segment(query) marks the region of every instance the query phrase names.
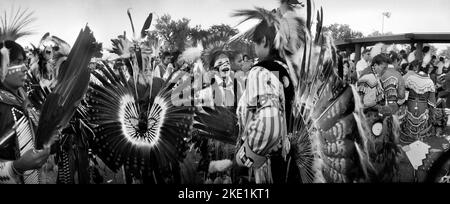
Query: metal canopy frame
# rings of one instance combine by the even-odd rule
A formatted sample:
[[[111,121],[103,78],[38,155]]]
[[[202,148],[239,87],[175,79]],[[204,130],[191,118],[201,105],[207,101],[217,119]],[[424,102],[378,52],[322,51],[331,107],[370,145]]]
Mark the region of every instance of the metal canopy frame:
[[[335,44],[339,51],[340,50],[347,51],[347,53],[355,52],[355,62],[359,62],[361,55],[361,48],[364,47],[372,46],[378,43],[391,44],[413,44],[417,43],[416,47],[417,51],[421,52],[424,43],[450,43],[450,32],[448,33],[411,33],[392,35],[372,37],[360,38],[348,39],[335,41]]]

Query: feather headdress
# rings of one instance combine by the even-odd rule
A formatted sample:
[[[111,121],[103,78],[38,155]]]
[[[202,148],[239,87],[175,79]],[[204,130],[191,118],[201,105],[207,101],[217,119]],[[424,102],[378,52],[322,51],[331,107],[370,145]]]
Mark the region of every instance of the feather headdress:
[[[13,11],[13,8],[11,8],[11,12],[8,18],[5,10],[3,14],[4,15],[0,15],[0,24],[1,22],[0,31],[0,41],[4,41],[8,40],[15,41],[20,38],[26,36],[33,34],[34,33],[26,28],[37,19],[33,17],[34,12],[30,11],[27,9],[22,10],[20,7],[17,11]]]
[[[130,51],[132,47],[132,42],[126,38],[126,33],[123,34],[125,35],[120,35],[115,39],[111,39],[112,45],[112,49],[108,51],[117,55],[121,58],[126,59],[131,57]]]
[[[217,58],[218,57],[222,54],[223,54],[231,58],[233,56],[234,52],[235,51],[230,50],[225,42],[219,42],[214,42],[211,44],[207,45],[207,46],[202,55],[203,61],[208,70],[210,70],[214,69],[214,63]]]
[[[278,20],[276,15],[274,11],[270,11],[263,8],[257,7],[253,10],[239,10],[232,14],[232,17],[244,17],[244,21],[243,19],[239,24],[241,24],[246,21],[252,19],[256,19],[260,21],[258,25],[262,23],[264,23],[270,26],[271,25],[275,25],[275,27],[278,23],[277,20]],[[243,32],[232,37],[229,41],[229,43],[235,42],[238,41],[248,41],[252,39],[257,25],[244,32]]]
[[[132,78],[134,83],[135,93],[138,94],[138,86],[144,87],[148,87],[152,91],[153,77],[147,77],[148,73],[145,72],[153,70],[152,57],[152,48],[143,42],[147,39],[145,39],[149,32],[147,32],[151,25],[153,17],[154,16],[150,13],[145,22],[142,28],[139,36],[136,36],[135,28],[131,14],[131,9],[127,9],[127,13],[132,29],[133,34],[132,36],[132,40],[128,39],[125,32],[120,36],[116,39],[111,40],[113,44],[113,49],[109,51],[118,55],[120,60],[122,60],[129,70],[132,70]]]
[[[0,40],[3,44],[3,47],[0,48],[0,52],[2,60],[2,62],[0,65],[0,81],[3,82],[6,76],[7,72],[7,66],[9,63],[9,51],[3,43],[8,40],[15,41],[20,38],[26,36],[33,34],[34,33],[26,28],[37,19],[33,18],[34,12],[30,11],[27,9],[22,10],[20,7],[16,12],[12,7],[11,12],[8,18],[7,14],[5,9],[3,15],[0,15]]]
[[[125,31],[123,35],[119,35],[116,39],[112,39],[113,48],[109,52],[114,53],[124,58],[128,58],[133,57],[132,54],[136,56],[134,57],[141,58],[136,54],[142,50],[151,50],[151,47],[146,47],[144,41],[148,34],[148,30],[150,27],[153,19],[153,15],[151,12],[146,19],[142,28],[138,36],[136,36],[135,29],[133,21],[131,14],[131,9],[127,9],[127,15],[130,21],[131,26],[133,34],[132,35],[132,40],[128,40],[127,36]],[[135,59],[140,63],[141,59]]]
[[[203,50],[199,47],[190,47],[192,48],[188,48],[182,53],[181,54],[179,59],[184,61],[185,62],[189,63],[187,64],[192,64],[196,62],[201,59],[202,54]]]

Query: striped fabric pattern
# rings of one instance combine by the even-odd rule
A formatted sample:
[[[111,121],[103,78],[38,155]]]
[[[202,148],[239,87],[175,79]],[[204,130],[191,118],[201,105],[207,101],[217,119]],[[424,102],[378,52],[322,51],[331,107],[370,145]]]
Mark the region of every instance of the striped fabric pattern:
[[[239,102],[237,113],[241,129],[241,136],[242,140],[247,141],[250,147],[254,153],[264,156],[275,150],[280,146],[282,135],[286,133],[284,107],[284,95],[283,86],[275,75],[278,73],[272,73],[266,69],[261,67],[254,67],[249,73],[246,88]]]
[[[255,118],[249,121],[247,125],[248,129],[247,128],[246,134],[248,138],[249,146],[256,154],[262,155],[266,155],[270,153],[281,141],[281,137],[280,137],[283,133],[284,128],[283,127],[284,123],[283,122],[284,120],[281,115],[277,108],[265,108],[259,112],[261,113],[255,115]],[[262,116],[266,114],[272,114],[272,117],[268,117]]]

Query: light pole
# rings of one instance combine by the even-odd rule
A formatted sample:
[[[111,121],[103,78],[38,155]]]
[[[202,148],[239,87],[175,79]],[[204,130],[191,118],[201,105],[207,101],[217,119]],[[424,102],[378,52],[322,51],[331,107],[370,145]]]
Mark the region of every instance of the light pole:
[[[387,16],[385,17],[390,18],[391,14],[390,12],[383,12],[382,15],[382,34],[384,34],[384,17]]]

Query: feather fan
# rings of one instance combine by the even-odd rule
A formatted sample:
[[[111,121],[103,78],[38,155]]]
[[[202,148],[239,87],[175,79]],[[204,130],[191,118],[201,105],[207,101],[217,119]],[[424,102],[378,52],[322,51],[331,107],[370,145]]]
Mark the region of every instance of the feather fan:
[[[238,134],[238,123],[237,119],[236,114],[231,111],[225,107],[217,107],[200,107],[196,109],[194,120],[194,127],[196,131],[197,136],[208,138],[220,141],[229,144],[235,144],[237,140]]]
[[[97,126],[93,129],[97,136],[94,143],[94,149],[111,170],[118,170],[123,164],[127,170],[135,172],[150,172],[166,166],[170,163],[182,161],[186,146],[184,141],[189,138],[192,130],[193,107],[181,105],[192,99],[178,97],[190,85],[187,81],[174,88],[174,84],[166,83],[151,88],[159,91],[146,110],[141,109],[140,102],[132,85],[127,82],[121,69],[117,75],[110,67],[104,66],[97,72],[91,73],[101,82],[97,84],[91,83],[87,98],[87,102],[89,106],[89,121]]]

